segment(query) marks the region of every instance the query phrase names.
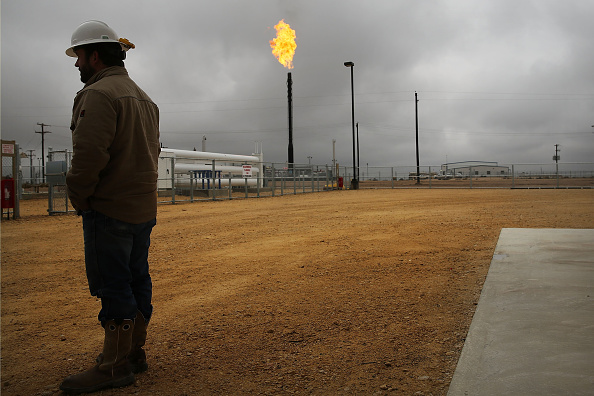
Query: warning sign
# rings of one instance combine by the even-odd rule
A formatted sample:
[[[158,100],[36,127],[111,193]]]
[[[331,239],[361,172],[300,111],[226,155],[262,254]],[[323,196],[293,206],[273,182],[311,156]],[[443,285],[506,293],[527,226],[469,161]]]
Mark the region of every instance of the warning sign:
[[[252,176],[252,165],[243,165],[243,170],[242,174],[243,178],[251,178]]]
[[[14,155],[14,144],[4,144],[3,142],[2,147],[2,154],[13,155]]]

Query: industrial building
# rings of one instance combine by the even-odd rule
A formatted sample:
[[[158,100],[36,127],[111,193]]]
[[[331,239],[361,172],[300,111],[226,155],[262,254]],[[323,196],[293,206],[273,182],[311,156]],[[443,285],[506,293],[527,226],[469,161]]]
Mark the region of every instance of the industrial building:
[[[457,162],[442,164],[440,174],[453,177],[459,176],[457,177],[479,176],[483,177],[490,176],[507,176],[511,174],[510,168],[507,166],[501,166],[496,162],[474,161],[466,161],[462,162]]]

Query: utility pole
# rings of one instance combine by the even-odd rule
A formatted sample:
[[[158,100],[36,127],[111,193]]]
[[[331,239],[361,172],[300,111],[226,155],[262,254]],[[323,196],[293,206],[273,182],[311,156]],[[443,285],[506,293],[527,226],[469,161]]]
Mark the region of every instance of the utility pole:
[[[34,177],[33,178],[34,173],[33,162],[33,157],[35,156],[34,151],[34,150],[29,149],[31,150],[26,150],[29,152],[30,166],[30,182],[31,184],[35,184],[37,183],[33,181]]]
[[[40,125],[42,130],[40,131],[42,132],[36,131],[34,132],[36,133],[40,133],[42,137],[42,183],[45,183],[45,158],[44,139],[44,135],[47,133],[52,133],[49,131],[45,131],[44,127],[49,126],[51,126],[43,123],[37,123],[37,125]]]
[[[356,150],[355,131],[355,116],[354,87],[354,79],[353,75],[354,63],[355,62],[350,61],[344,62],[344,66],[350,68],[351,76],[351,85],[352,107],[352,124],[353,154],[353,178],[351,182],[351,190],[359,190],[359,182],[357,178]]]
[[[419,156],[419,152],[418,131],[418,98],[416,90],[415,93],[415,109],[416,131],[416,152],[417,180],[416,184],[420,184],[420,177]]]
[[[557,189],[559,186],[559,175],[558,162],[560,158],[559,151],[560,151],[559,146],[559,144],[555,144],[555,155],[553,156],[553,160],[555,160],[556,164],[556,173]]]

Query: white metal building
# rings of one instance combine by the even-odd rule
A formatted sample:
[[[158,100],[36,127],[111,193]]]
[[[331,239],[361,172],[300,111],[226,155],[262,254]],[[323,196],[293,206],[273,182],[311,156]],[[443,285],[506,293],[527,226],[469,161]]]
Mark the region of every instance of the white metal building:
[[[497,162],[473,161],[466,161],[462,162],[457,162],[442,164],[441,167],[441,173],[445,175],[456,176],[462,176],[467,177],[471,175],[474,176],[506,176],[511,174],[510,168],[507,166],[499,166]]]

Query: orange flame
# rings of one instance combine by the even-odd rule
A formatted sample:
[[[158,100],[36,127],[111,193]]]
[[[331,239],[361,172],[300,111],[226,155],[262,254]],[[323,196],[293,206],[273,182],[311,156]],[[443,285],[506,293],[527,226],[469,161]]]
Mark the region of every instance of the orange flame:
[[[278,60],[282,64],[289,69],[293,68],[292,60],[297,46],[295,42],[296,35],[294,30],[290,28],[290,26],[284,22],[283,18],[275,27],[278,36],[269,42],[272,49],[272,53]]]

